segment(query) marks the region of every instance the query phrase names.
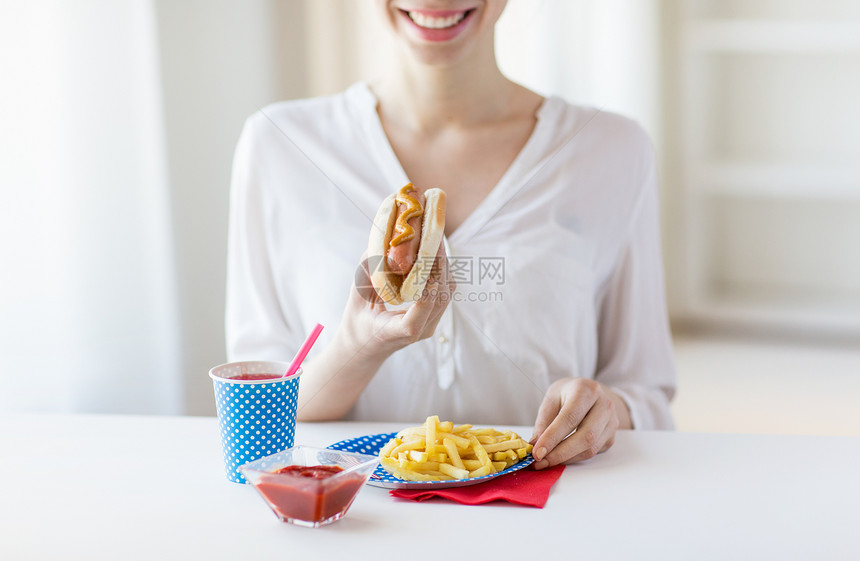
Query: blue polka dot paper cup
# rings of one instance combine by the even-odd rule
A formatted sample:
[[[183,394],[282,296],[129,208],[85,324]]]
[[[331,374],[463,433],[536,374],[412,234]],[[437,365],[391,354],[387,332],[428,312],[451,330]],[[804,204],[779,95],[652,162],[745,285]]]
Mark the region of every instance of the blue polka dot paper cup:
[[[224,364],[211,369],[209,374],[213,381],[216,406],[219,422],[227,478],[232,482],[247,483],[238,468],[244,464],[287,449],[294,445],[298,389],[301,369],[288,378],[277,377],[287,371],[289,364],[280,362],[248,361]]]

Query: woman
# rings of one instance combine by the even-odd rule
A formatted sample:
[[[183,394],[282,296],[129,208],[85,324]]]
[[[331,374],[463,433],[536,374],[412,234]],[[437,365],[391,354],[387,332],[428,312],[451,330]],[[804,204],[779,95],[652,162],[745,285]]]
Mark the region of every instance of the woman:
[[[621,117],[543,97],[504,78],[494,56],[494,26],[505,6],[504,0],[378,0],[378,8],[398,45],[397,60],[386,76],[371,85],[359,84],[336,96],[274,104],[249,119],[237,149],[231,202],[227,326],[229,359],[288,359],[317,320],[329,328],[320,350],[304,366],[298,410],[300,420],[350,419],[419,421],[428,415],[475,424],[534,424],[533,442],[537,468],[586,459],[610,447],[619,428],[670,428],[668,404],[676,387],[661,275],[654,162],[649,141],[638,126]],[[367,291],[367,268],[357,267],[378,203],[408,181],[423,189],[437,186],[448,193],[446,235],[423,298],[403,309],[388,309]]]

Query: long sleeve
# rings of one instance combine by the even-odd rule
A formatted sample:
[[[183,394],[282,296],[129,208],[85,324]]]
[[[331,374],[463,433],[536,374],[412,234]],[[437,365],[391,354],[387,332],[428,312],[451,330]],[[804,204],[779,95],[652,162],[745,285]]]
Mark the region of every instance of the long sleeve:
[[[654,166],[652,160],[634,216],[630,234],[619,255],[618,263],[603,289],[599,305],[599,345],[597,371],[595,379],[612,387],[628,404],[634,427],[638,429],[670,429],[674,426],[668,404],[676,391],[676,372],[666,309],[659,231],[658,202]]]

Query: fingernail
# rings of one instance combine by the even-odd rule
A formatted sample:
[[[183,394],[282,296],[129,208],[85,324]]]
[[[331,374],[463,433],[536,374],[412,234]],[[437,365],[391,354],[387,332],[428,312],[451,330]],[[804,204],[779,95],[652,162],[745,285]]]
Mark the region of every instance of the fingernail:
[[[545,447],[540,447],[534,452],[533,456],[538,460],[543,460],[543,459],[547,453],[547,451]]]

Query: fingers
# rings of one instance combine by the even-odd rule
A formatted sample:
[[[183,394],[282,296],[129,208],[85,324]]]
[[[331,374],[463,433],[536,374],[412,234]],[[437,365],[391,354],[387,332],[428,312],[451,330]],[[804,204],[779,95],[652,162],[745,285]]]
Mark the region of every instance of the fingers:
[[[551,385],[543,399],[538,412],[533,430],[533,434],[529,442],[534,445],[550,424],[556,418],[561,407],[561,401],[558,389],[558,384]],[[546,450],[538,453],[536,445],[533,456],[542,458],[546,454]]]
[[[538,420],[544,428],[538,431],[536,426],[534,449],[534,455],[536,459],[540,460],[576,429],[594,404],[596,397],[591,390],[591,385],[580,379],[566,379],[555,383],[550,388],[539,411]]]
[[[358,305],[370,304],[371,308],[384,308],[384,302],[375,289],[371,281],[370,262],[367,255],[366,249],[361,257],[359,265],[356,269],[352,289],[350,293],[350,297],[353,304]]]
[[[391,327],[397,337],[407,344],[432,336],[451,298],[454,284],[448,280],[448,263],[444,251],[444,246],[440,246],[440,250],[437,254],[428,277],[428,281],[420,297],[405,311],[397,322],[392,322]]]
[[[456,287],[453,277],[450,275],[449,262],[445,248],[444,243],[440,243],[440,246],[434,259],[433,265],[431,269],[430,280],[436,279],[439,283],[446,285],[449,293],[452,293]]]
[[[593,457],[602,451],[609,436],[607,428],[611,420],[607,414],[607,403],[602,401],[597,401],[573,433],[559,442],[538,464],[536,468],[541,469],[562,463],[572,463],[585,460]]]
[[[421,298],[406,310],[400,327],[405,330],[405,335],[414,340],[419,340],[432,336],[451,298],[451,291],[449,286],[438,279],[431,279],[427,284]]]
[[[441,243],[429,272],[427,283],[419,298],[405,308],[388,309],[370,281],[372,266],[365,253],[355,275],[354,289],[350,299],[350,304],[345,312],[345,322],[352,322],[356,327],[352,332],[359,333],[372,333],[370,347],[372,354],[383,353],[389,354],[405,346],[432,336],[452,296],[455,285],[449,274],[448,263],[444,245]]]
[[[403,315],[401,321],[397,327],[402,331],[402,336],[412,342],[428,337],[433,333],[426,334],[426,327],[430,322],[435,310],[437,306],[435,293],[427,293],[428,289],[425,289],[425,294],[407,309]]]
[[[445,252],[444,245],[440,244],[440,248],[437,253],[428,276],[428,279],[421,296],[416,303],[423,304],[431,303],[434,307],[433,316],[441,316],[451,299],[456,285],[450,275],[448,265],[448,260]]]
[[[532,440],[534,448],[533,455],[537,461],[535,467],[539,469],[566,462],[575,462],[590,458],[611,446],[618,424],[614,403],[605,393],[602,386],[593,380],[569,378],[555,383],[550,388],[539,410]]]

